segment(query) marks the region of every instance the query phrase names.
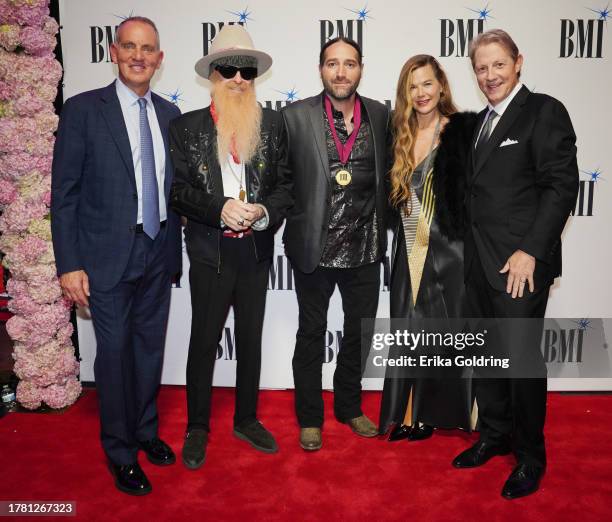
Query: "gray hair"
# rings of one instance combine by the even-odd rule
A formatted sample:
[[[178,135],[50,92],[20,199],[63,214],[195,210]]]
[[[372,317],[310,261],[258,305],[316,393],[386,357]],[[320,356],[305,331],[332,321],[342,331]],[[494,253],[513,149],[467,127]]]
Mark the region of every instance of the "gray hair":
[[[119,40],[120,31],[124,25],[130,22],[140,22],[148,25],[152,27],[156,35],[157,41],[157,48],[160,49],[160,39],[158,30],[154,22],[150,19],[146,17],[142,16],[131,16],[124,19],[119,25],[116,30],[116,39],[119,43]]]

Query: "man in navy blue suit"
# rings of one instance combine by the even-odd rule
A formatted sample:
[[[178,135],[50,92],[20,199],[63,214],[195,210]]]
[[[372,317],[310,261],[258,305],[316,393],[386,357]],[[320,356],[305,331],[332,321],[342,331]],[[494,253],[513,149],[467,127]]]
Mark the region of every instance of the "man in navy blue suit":
[[[54,250],[61,287],[67,297],[82,306],[89,306],[96,336],[97,352],[94,369],[100,408],[102,444],[118,489],[128,494],[141,495],[151,492],[151,485],[137,462],[137,451],[142,448],[152,463],[162,465],[174,464],[175,456],[170,447],[159,439],[156,400],[161,375],[172,280],[181,271],[180,218],[167,208],[172,176],[167,134],[169,122],[181,113],[175,106],[151,92],[149,82],[163,60],[157,29],[152,21],[143,17],[131,17],[121,22],[111,49],[112,60],[118,66],[118,79],[107,87],[83,93],[67,100],[62,111],[53,158],[51,215]]]

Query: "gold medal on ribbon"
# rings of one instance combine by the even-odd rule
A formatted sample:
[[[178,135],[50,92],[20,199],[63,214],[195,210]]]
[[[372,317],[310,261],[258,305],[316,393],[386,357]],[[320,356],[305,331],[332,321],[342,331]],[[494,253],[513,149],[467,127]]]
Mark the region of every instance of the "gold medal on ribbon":
[[[342,186],[346,186],[350,184],[351,183],[352,177],[349,171],[345,169],[340,169],[336,174],[335,178],[338,184]]]

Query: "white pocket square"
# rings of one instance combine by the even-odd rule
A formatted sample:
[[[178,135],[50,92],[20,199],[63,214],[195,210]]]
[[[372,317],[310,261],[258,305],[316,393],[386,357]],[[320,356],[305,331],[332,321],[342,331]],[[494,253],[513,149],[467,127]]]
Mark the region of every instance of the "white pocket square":
[[[513,140],[509,138],[508,138],[500,144],[500,147],[503,147],[516,144],[518,143],[518,140]]]

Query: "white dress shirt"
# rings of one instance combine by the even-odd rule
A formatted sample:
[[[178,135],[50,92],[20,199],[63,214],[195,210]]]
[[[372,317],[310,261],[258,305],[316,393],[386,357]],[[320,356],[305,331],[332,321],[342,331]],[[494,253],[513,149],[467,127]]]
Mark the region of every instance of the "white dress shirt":
[[[142,223],[142,170],[140,144],[140,107],[138,103],[139,96],[117,78],[115,85],[128,135],[132,155],[138,199],[137,225]],[[166,155],[164,143],[151,95],[151,91],[149,89],[143,97],[147,100],[146,109],[153,142],[156,176],[158,185],[160,221],[165,221],[167,217],[166,205],[164,188]]]
[[[491,136],[497,124],[505,111],[513,99],[520,90],[523,85],[520,81],[517,84],[507,97],[499,103],[493,107],[490,103],[487,106],[487,114],[486,114],[482,125],[479,131],[478,137],[475,143],[477,144],[480,137],[480,133],[482,132],[482,129],[486,123],[489,114],[491,110],[495,110],[496,114],[492,122],[490,134]]]
[[[224,196],[239,199],[241,182],[246,195],[245,178],[245,167],[243,161],[238,164],[235,163],[231,154],[228,154],[227,160],[221,167],[223,190]],[[248,194],[244,201],[248,202]]]
[[[245,202],[249,202],[249,198],[246,187],[246,177],[245,166],[243,162],[236,164],[233,159],[232,155],[228,153],[227,161],[221,166],[222,180],[224,196],[235,199],[239,199],[240,188],[242,183],[242,187],[245,192]],[[258,204],[264,211],[264,216],[252,224],[251,228],[258,231],[265,230],[269,222],[269,216],[266,207]],[[225,223],[221,219],[221,228],[226,227]]]

